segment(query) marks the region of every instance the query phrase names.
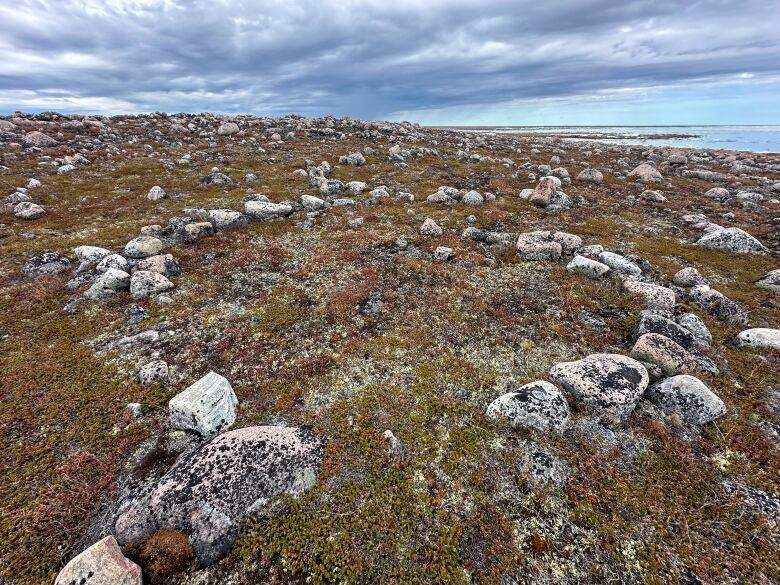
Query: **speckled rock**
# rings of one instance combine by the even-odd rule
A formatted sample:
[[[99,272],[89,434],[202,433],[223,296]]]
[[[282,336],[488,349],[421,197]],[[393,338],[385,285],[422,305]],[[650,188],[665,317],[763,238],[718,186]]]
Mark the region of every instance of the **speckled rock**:
[[[635,327],[633,333],[633,339],[636,340],[646,333],[655,333],[667,337],[686,349],[690,349],[694,347],[696,340],[695,336],[688,330],[679,324],[672,320],[656,314],[647,314],[641,316],[640,320]]]
[[[126,272],[129,272],[129,265],[128,261],[124,256],[117,254],[111,254],[101,259],[96,268],[97,273],[103,273],[112,268]]]
[[[101,247],[84,245],[75,248],[74,253],[79,260],[83,263],[94,263],[98,262],[108,255],[113,253],[109,250]]]
[[[169,400],[169,412],[171,428],[193,431],[205,437],[211,437],[229,428],[235,420],[238,401],[230,383],[226,378],[212,371]]]
[[[589,278],[597,279],[605,275],[610,270],[609,266],[600,262],[576,254],[566,267],[567,271],[585,276]]]
[[[124,249],[124,253],[128,258],[139,259],[144,258],[158,254],[162,250],[163,246],[162,241],[155,237],[149,236],[140,236],[128,242]]]
[[[156,201],[164,199],[166,196],[166,192],[159,186],[153,186],[147,194],[147,199],[151,201]]]
[[[124,271],[113,268],[109,268],[97,278],[89,289],[85,293],[86,297],[92,299],[100,299],[122,291],[130,289],[131,275]]]
[[[60,572],[55,580],[55,585],[142,585],[143,581],[141,568],[123,555],[114,536],[106,536],[72,559]]]
[[[139,371],[138,377],[140,384],[149,385],[168,380],[169,374],[168,364],[162,360],[155,360],[142,366]]]
[[[244,225],[248,222],[248,217],[243,213],[229,209],[212,209],[207,211],[206,215],[208,220],[212,225],[215,231],[226,231],[238,228]]]
[[[651,165],[646,163],[643,163],[639,165],[629,173],[628,177],[635,178],[642,183],[663,182],[663,177],[657,169]]]
[[[555,193],[561,186],[561,180],[555,177],[543,177],[537,185],[529,198],[530,203],[538,207],[546,207],[550,204]]]
[[[587,182],[599,184],[603,183],[604,178],[602,173],[596,169],[592,168],[586,168],[577,175],[576,180],[582,182]]]
[[[737,335],[737,343],[740,347],[769,348],[780,351],[780,329],[762,328],[755,328],[742,331]]]
[[[676,299],[674,292],[666,287],[634,280],[625,280],[623,283],[624,290],[638,298],[642,306],[647,309],[669,312],[673,311],[675,305]]]
[[[132,275],[130,283],[130,291],[133,299],[137,299],[149,297],[174,288],[174,284],[163,275],[149,270],[136,270]]]
[[[149,497],[124,504],[114,527],[121,545],[137,545],[158,529],[170,528],[187,534],[200,565],[207,566],[217,561],[230,551],[237,537],[239,523],[245,515],[270,503],[283,494],[297,496],[315,484],[322,456],[322,442],[307,428],[268,426],[258,426],[229,431],[218,436],[197,451],[181,457],[160,480]]]
[[[717,374],[717,368],[709,361],[694,355],[668,337],[655,333],[646,333],[637,339],[631,351],[631,355],[636,359],[655,364],[660,367],[666,377],[682,373],[691,373],[701,371],[709,371]]]
[[[578,400],[596,409],[598,414],[604,414],[619,419],[626,417],[633,410],[649,383],[648,373],[642,364],[632,358],[617,354],[594,354],[574,362],[567,362],[555,365],[550,371],[550,380],[571,394]]]
[[[564,232],[544,231],[537,231],[519,234],[516,246],[518,255],[525,260],[539,260],[556,259],[565,254],[571,254],[582,245],[582,239],[578,236]]]
[[[727,297],[718,291],[706,285],[700,285],[691,288],[688,292],[687,297],[707,313],[717,316],[721,320],[731,323],[745,325],[747,324],[747,312],[740,304]]]
[[[708,328],[702,319],[693,313],[685,313],[676,318],[677,323],[689,331],[694,337],[697,342],[708,346],[712,341],[712,336]]]
[[[766,273],[762,278],[755,282],[756,287],[764,288],[780,295],[780,268]]]
[[[51,251],[47,251],[29,258],[25,263],[22,269],[23,274],[28,277],[36,277],[46,275],[57,274],[68,270],[70,266],[70,261],[65,255]]]
[[[288,204],[282,204],[260,201],[247,201],[245,204],[245,213],[252,218],[264,221],[286,217],[293,212],[293,208]]]
[[[53,146],[58,144],[57,140],[39,131],[32,131],[24,135],[23,138],[24,145],[30,147],[42,147]]]
[[[430,218],[426,218],[420,228],[420,234],[426,237],[438,237],[443,234],[443,230],[434,220]]]
[[[239,126],[234,122],[225,122],[219,126],[217,130],[217,134],[221,136],[227,136],[237,134],[240,130]]]
[[[506,417],[515,426],[531,427],[541,431],[553,429],[562,430],[568,425],[570,414],[568,404],[558,388],[549,382],[543,381],[537,381],[516,388],[494,400],[487,408],[487,415],[493,418]]]
[[[676,285],[684,288],[688,288],[700,285],[704,285],[708,284],[707,280],[703,277],[697,269],[693,267],[688,267],[678,271],[672,278],[672,282]]]
[[[700,237],[696,244],[703,247],[728,251],[738,253],[766,253],[767,249],[761,242],[740,228],[733,227],[712,230]]]
[[[632,276],[637,276],[641,275],[641,268],[636,264],[624,256],[622,255],[607,251],[602,251],[598,257],[600,262],[608,266],[616,272]]]
[[[135,266],[135,271],[150,271],[167,276],[172,276],[180,273],[180,267],[178,262],[172,254],[160,254],[140,260]]]
[[[22,201],[14,206],[13,210],[15,217],[25,220],[30,220],[37,219],[45,215],[46,213],[45,209],[39,205],[28,201]]]
[[[645,397],[669,414],[677,414],[687,423],[693,425],[703,425],[725,415],[726,407],[722,400],[699,379],[689,375],[677,375],[663,380],[651,386],[647,391]]]
[[[484,200],[483,196],[479,192],[472,190],[465,194],[462,199],[461,202],[466,205],[475,206],[480,206],[484,204]]]

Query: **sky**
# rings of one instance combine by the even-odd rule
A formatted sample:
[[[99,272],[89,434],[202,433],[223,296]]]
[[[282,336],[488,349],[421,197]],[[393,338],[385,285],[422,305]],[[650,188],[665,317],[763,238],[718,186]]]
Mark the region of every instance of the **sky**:
[[[78,0],[0,0],[0,112],[53,110],[68,113],[118,114],[157,111],[350,116],[369,119],[404,120],[436,125],[539,125],[780,124],[780,0]]]

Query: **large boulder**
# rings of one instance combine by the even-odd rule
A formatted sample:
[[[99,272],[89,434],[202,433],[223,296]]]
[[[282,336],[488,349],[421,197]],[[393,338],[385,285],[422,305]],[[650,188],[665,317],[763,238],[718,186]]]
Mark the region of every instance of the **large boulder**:
[[[641,275],[641,269],[638,265],[627,258],[623,255],[607,251],[602,251],[598,257],[600,262],[606,265],[617,273],[624,274],[631,276],[637,276]]]
[[[171,428],[193,431],[205,437],[211,437],[229,428],[235,420],[238,401],[230,383],[226,378],[212,371],[169,400],[169,412]]]
[[[675,293],[671,290],[662,286],[635,280],[625,280],[623,283],[624,290],[636,297],[642,306],[647,309],[668,312],[673,311],[675,305],[676,299]]]
[[[139,299],[149,297],[174,288],[174,284],[167,278],[163,275],[149,270],[137,270],[133,272],[130,283],[130,291],[133,299]]]
[[[780,329],[762,328],[755,328],[742,331],[736,336],[737,343],[740,347],[769,348],[780,351]]]
[[[252,218],[265,221],[270,220],[287,217],[293,212],[293,208],[288,204],[283,204],[261,201],[247,201],[245,204],[245,213]]]
[[[720,319],[729,323],[747,325],[747,312],[740,304],[727,297],[718,291],[706,285],[700,285],[691,288],[688,292],[687,297],[708,313],[716,316]]]
[[[234,122],[225,122],[219,126],[217,130],[217,134],[221,136],[227,136],[237,134],[240,130],[239,126]]]
[[[558,188],[561,188],[561,181],[556,177],[548,177],[550,176],[541,178],[529,199],[530,203],[539,207],[547,207],[551,202]]]
[[[568,404],[558,388],[549,382],[543,381],[537,381],[519,387],[499,397],[490,404],[487,410],[487,415],[493,418],[507,417],[513,425],[534,428],[541,431],[546,431],[551,429],[562,430],[568,425],[570,414]]]
[[[631,358],[617,354],[593,354],[578,361],[556,364],[550,371],[550,380],[571,394],[578,400],[596,409],[598,413],[619,419],[624,418],[632,412],[645,390],[649,382],[648,372],[641,363]]]
[[[129,290],[131,281],[131,275],[124,271],[113,268],[109,268],[99,276],[85,294],[86,297],[92,299],[99,299],[119,292]]]
[[[680,416],[686,424],[697,425],[703,425],[722,416],[726,411],[726,407],[722,400],[699,379],[689,375],[677,375],[663,380],[651,386],[646,393],[646,398],[666,412]]]
[[[658,170],[658,169],[647,163],[642,163],[631,171],[628,176],[630,178],[635,178],[640,182],[645,183],[662,182],[664,178]]]
[[[33,131],[24,135],[23,140],[25,146],[30,147],[43,147],[54,146],[59,143],[53,138],[39,131]]]
[[[710,361],[693,354],[668,337],[655,333],[644,333],[635,343],[630,353],[636,359],[658,366],[667,377],[683,373],[690,373],[700,371],[709,371],[717,374],[717,369]]]
[[[780,294],[780,269],[776,269],[765,274],[762,278],[755,282],[755,286],[762,288],[772,291],[772,292]]]
[[[20,219],[27,220],[37,219],[45,215],[46,213],[45,209],[39,205],[28,201],[24,201],[14,205],[14,216]]]
[[[225,231],[237,228],[246,224],[248,220],[247,216],[240,212],[229,209],[212,209],[207,211],[207,219],[212,225],[214,230],[219,231]]]
[[[571,254],[582,245],[582,239],[578,236],[564,232],[548,231],[523,232],[519,235],[516,246],[518,255],[525,260],[537,260],[556,259],[562,256]]]
[[[579,173],[576,178],[577,181],[594,183],[599,184],[603,183],[604,178],[602,173],[596,169],[592,168],[586,168]]]
[[[733,227],[731,228],[722,228],[709,231],[703,235],[697,240],[696,245],[708,248],[728,251],[738,253],[758,253],[762,254],[768,251],[766,247],[758,240],[754,237],[740,228]]]
[[[115,525],[116,537],[122,545],[136,546],[159,529],[179,530],[188,536],[199,563],[203,566],[213,564],[229,552],[236,540],[240,521],[248,513],[259,509],[285,494],[297,496],[314,485],[321,461],[323,444],[308,428],[260,426],[232,430],[218,436],[197,451],[181,456],[170,470],[162,477],[149,496],[123,505]]]
[[[108,536],[94,544],[68,562],[55,579],[55,585],[142,585],[143,581],[141,568],[123,555],[114,536]]]
[[[575,255],[566,268],[567,271],[585,276],[589,278],[596,279],[600,278],[610,271],[610,267],[607,265],[592,259],[580,255]]]
[[[662,335],[672,340],[687,350],[695,347],[696,339],[692,332],[674,321],[659,315],[653,314],[644,314],[634,329],[633,334],[634,342],[646,333],[653,333]]]

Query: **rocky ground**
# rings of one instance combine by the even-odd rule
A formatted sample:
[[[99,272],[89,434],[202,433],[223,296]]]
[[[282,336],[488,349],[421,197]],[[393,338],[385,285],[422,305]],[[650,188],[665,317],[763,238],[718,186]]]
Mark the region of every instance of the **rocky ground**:
[[[4,204],[0,221],[0,445],[0,584],[275,583],[779,583],[780,567],[780,155],[655,148],[452,131],[345,119],[222,117],[209,114],[81,117],[47,113],[0,118],[0,182]]]

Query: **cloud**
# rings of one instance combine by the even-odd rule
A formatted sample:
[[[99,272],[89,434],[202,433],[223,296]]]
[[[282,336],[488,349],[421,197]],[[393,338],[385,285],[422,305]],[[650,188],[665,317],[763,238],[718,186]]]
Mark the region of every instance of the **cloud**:
[[[328,113],[373,118],[424,117],[424,112],[499,110],[549,99],[586,104],[592,99],[641,89],[728,86],[739,76],[750,83],[780,78],[779,3],[753,0],[550,0],[546,2],[519,0],[286,0],[0,0],[0,110],[56,108],[65,111],[198,111],[323,114]]]

